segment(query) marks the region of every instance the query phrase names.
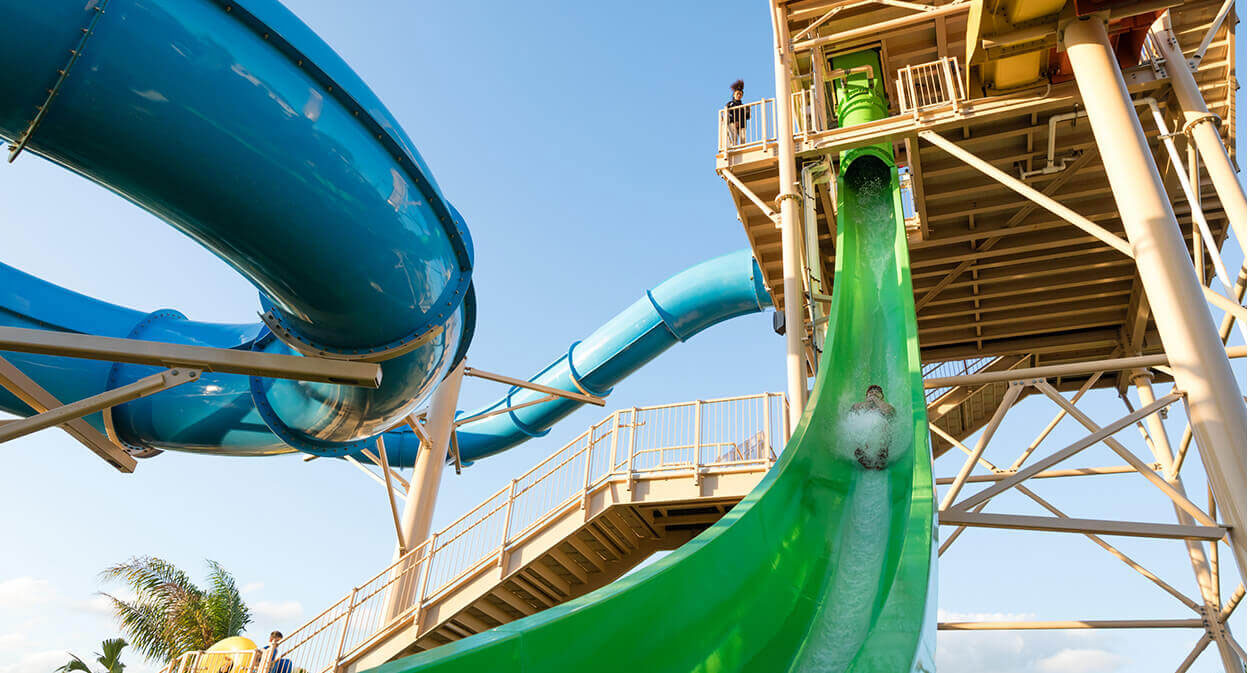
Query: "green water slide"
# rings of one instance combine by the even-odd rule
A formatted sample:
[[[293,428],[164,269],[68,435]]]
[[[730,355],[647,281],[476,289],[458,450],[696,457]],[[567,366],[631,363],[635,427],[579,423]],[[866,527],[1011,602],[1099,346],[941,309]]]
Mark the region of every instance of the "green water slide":
[[[780,460],[760,485],[713,527],[662,560],[593,593],[520,620],[374,669],[375,673],[518,671],[637,672],[817,671],[898,673],[934,670],[935,616],[935,507],[912,289],[897,174],[889,144],[846,151],[840,158],[837,251],[833,300],[824,352],[810,401]],[[834,66],[851,73],[837,83],[838,117],[844,126],[884,115],[878,58],[872,51],[836,59]],[[867,391],[873,384],[882,387],[884,402]]]

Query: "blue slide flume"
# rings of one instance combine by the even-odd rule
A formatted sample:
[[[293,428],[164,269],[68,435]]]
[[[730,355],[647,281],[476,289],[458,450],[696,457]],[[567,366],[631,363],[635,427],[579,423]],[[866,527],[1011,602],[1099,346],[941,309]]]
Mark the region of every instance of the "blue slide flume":
[[[119,406],[112,411],[117,437],[137,452],[167,449],[234,455],[268,455],[299,450],[328,457],[356,454],[412,410],[465,354],[473,331],[472,244],[459,213],[447,202],[414,146],[385,108],[341,59],[293,15],[274,0],[145,2],[135,0],[30,2],[0,0],[12,24],[27,27],[0,42],[0,137],[83,175],[147,209],[210,249],[258,287],[265,323],[219,324],[190,321],[177,310],[137,311],[87,297],[0,264],[0,325],[204,346],[373,360],[383,367],[380,389],[207,373],[194,382]],[[669,347],[720,321],[761,310],[770,304],[758,267],[744,250],[696,266],[655,287],[532,379],[555,388],[601,394]],[[5,356],[60,400],[76,400],[131,383],[156,371],[152,367],[16,353]],[[543,434],[580,404],[563,398],[464,425],[458,439],[464,460],[479,459]],[[390,462],[411,466],[420,445],[408,430],[387,435]],[[513,390],[484,412],[538,398],[529,390]],[[0,409],[27,416],[34,411],[0,388]],[[64,56],[81,42],[80,55],[67,70]],[[86,419],[103,431],[100,413]]]

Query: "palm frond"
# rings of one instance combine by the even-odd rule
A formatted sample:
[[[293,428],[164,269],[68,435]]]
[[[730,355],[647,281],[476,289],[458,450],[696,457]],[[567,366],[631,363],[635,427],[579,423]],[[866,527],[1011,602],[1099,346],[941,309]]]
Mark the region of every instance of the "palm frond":
[[[55,670],[56,673],[70,673],[76,671],[80,671],[86,673],[91,673],[89,667],[76,655],[69,653],[71,659],[65,664]]]
[[[120,661],[121,652],[128,644],[123,638],[113,638],[102,641],[101,653],[97,656],[97,662],[104,666],[106,673],[122,673],[126,665]]]
[[[140,601],[126,602],[107,593],[103,594],[111,603],[115,617],[122,632],[129,636],[131,645],[146,659],[165,663],[185,651],[183,642],[172,633],[165,618],[165,611],[153,603]]]
[[[205,608],[214,632],[222,638],[241,634],[243,630],[251,621],[250,611],[242,597],[235,578],[216,561],[208,560],[210,589],[205,598]]]

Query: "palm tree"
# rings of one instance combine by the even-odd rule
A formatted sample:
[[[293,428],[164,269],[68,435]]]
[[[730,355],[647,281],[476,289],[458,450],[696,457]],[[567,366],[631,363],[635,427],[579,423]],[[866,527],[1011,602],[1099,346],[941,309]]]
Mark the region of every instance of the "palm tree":
[[[207,590],[196,586],[187,573],[167,561],[144,555],[105,569],[100,575],[104,581],[122,581],[136,596],[128,602],[106,593],[122,630],[131,640],[134,647],[147,659],[167,663],[187,651],[205,649],[223,638],[239,635],[251,619],[250,611],[244,602],[233,576],[214,561],[207,561],[209,571]]]
[[[127,645],[126,640],[119,638],[102,640],[102,653],[96,653],[96,661],[104,667],[104,673],[122,673],[125,666],[120,660],[120,653]],[[71,658],[66,664],[56,669],[56,673],[71,673],[76,671],[84,673],[93,673],[89,667],[76,655],[69,653]]]

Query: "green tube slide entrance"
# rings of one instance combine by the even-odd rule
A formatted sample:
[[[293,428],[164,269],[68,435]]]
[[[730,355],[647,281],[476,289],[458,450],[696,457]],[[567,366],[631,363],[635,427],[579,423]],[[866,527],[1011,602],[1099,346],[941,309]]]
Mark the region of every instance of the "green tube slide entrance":
[[[669,672],[804,671],[893,673],[934,670],[935,610],[935,509],[913,297],[897,173],[890,145],[854,149],[840,156],[837,257],[828,336],[810,401],[779,462],[759,486],[713,527],[662,560],[593,593],[520,620],[374,669],[375,673],[515,671]],[[837,84],[842,123],[860,123],[883,113],[877,55],[861,51],[840,68],[873,63],[874,74],[859,70]]]

